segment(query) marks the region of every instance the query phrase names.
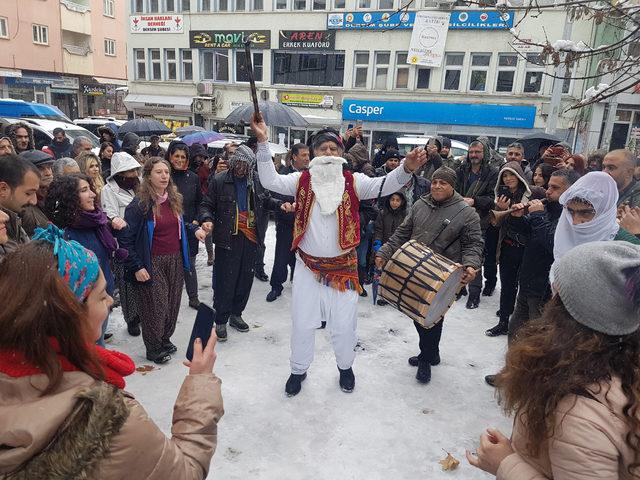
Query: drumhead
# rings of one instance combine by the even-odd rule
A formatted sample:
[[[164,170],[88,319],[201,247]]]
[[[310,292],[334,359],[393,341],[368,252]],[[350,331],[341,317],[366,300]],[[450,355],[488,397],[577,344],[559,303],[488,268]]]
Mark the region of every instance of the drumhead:
[[[462,278],[463,272],[463,268],[458,268],[448,276],[436,294],[431,303],[430,307],[424,320],[423,326],[427,328],[433,327],[446,313],[454,301]]]

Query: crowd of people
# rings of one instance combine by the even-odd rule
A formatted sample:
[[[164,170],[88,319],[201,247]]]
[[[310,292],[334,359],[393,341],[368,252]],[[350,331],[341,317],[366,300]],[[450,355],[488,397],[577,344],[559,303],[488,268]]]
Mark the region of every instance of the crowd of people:
[[[471,464],[505,479],[565,477],[584,478],[579,472],[598,472],[598,478],[637,478],[640,453],[640,170],[636,156],[626,149],[575,155],[565,143],[542,144],[533,159],[526,158],[524,145],[513,142],[502,157],[483,136],[471,143],[465,158],[453,158],[450,138],[437,137],[403,155],[392,137],[371,157],[358,126],[341,133],[328,127],[313,134],[307,143],[294,144],[284,161],[273,160],[268,144],[268,127],[255,116],[251,124],[254,137],[239,145],[227,144],[222,154],[210,156],[206,146],[173,140],[165,150],[156,136],[141,152],[137,134],[118,135],[113,126],[100,127],[100,151],[93,152],[90,140],[80,137],[72,142],[57,128],[51,145],[36,151],[30,126],[21,122],[9,126],[0,141],[0,296],[5,302],[0,312],[0,418],[9,436],[0,433],[0,473],[40,479],[71,446],[90,434],[101,438],[101,447],[64,464],[62,476],[98,474],[99,478],[115,478],[136,464],[145,479],[160,471],[165,478],[204,478],[216,444],[216,425],[222,414],[220,382],[213,373],[216,342],[229,340],[228,326],[244,334],[251,329],[243,317],[255,279],[271,283],[266,302],[277,302],[287,282],[293,280],[290,373],[284,388],[288,396],[298,395],[313,359],[316,329],[329,329],[342,391],[353,392],[358,300],[397,251],[412,239],[463,267],[458,297],[470,311],[478,308],[483,296],[500,295],[497,324],[485,332],[490,337],[509,335],[505,368],[484,380],[496,388],[506,412],[516,415],[512,440],[490,428],[482,437],[478,451],[466,454]],[[110,339],[109,314],[120,306],[130,335],[142,337],[148,360],[163,365],[180,349],[172,341],[185,288],[191,309],[200,308],[196,259],[203,242],[212,275],[215,327],[205,349],[199,339],[174,411],[174,437],[168,441],[133,398],[123,392],[124,377],[134,370],[129,357],[103,348]],[[430,383],[432,367],[439,364],[444,317],[429,329],[415,321],[420,354],[408,358],[419,383]],[[270,276],[265,271],[265,238],[270,219],[275,219],[275,256]],[[138,443],[148,444],[149,457],[135,454]],[[50,408],[52,421],[30,417]],[[20,397],[28,407],[17,406],[14,400]],[[380,297],[378,307],[391,308]]]

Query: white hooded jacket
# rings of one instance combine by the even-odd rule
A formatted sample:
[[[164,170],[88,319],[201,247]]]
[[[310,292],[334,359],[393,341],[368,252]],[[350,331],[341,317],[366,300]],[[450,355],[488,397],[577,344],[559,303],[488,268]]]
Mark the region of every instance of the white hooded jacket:
[[[124,218],[125,209],[134,198],[136,193],[132,190],[127,190],[120,187],[114,179],[114,175],[133,169],[140,169],[141,167],[137,160],[126,152],[117,152],[113,154],[111,161],[111,174],[101,192],[101,200],[102,208],[109,219],[120,218]]]

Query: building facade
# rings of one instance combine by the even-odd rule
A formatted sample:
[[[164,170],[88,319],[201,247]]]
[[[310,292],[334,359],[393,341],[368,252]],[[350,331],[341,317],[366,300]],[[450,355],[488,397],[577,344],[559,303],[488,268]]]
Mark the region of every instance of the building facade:
[[[56,106],[73,119],[89,115],[126,115],[123,100],[125,92],[117,89],[125,89],[127,77],[127,63],[126,30],[128,23],[126,0],[2,0],[0,4],[0,97],[48,103]]]
[[[220,130],[234,130],[234,126],[224,124],[225,117],[236,107],[250,101],[242,38],[253,37],[252,57],[260,98],[293,105],[309,122],[309,128],[272,127],[274,141],[282,140],[286,145],[305,140],[309,131],[324,126],[344,127],[361,121],[370,143],[377,142],[388,134],[440,134],[464,141],[487,134],[501,149],[520,136],[546,129],[554,78],[544,75],[545,67],[536,63],[540,50],[524,42],[515,42],[509,27],[517,23],[519,12],[510,10],[505,17],[494,9],[459,7],[447,1],[418,0],[402,11],[398,0],[130,0],[129,53],[129,93],[124,103],[137,116],[154,116],[176,126],[192,123]],[[441,66],[429,68],[410,64],[408,54],[417,9],[451,12]],[[529,18],[519,26],[519,38],[542,42],[547,38],[562,38],[566,12],[561,8],[542,19]],[[560,80],[563,91],[560,112],[581,97],[584,87],[581,80]],[[556,134],[573,142],[576,112],[561,113]],[[588,43],[593,33],[591,22],[575,22],[571,39]]]

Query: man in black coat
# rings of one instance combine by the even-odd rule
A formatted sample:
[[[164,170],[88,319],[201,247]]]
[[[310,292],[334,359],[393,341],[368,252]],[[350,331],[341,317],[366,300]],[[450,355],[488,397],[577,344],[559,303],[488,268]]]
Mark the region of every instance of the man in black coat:
[[[525,248],[519,272],[518,292],[514,311],[509,320],[509,329],[508,336],[509,344],[513,341],[519,329],[530,320],[539,316],[545,303],[550,295],[549,273],[554,260],[553,252],[555,230],[563,209],[559,201],[560,196],[576,181],[580,178],[579,174],[572,170],[563,169],[552,172],[546,192],[546,206],[539,200],[531,200],[528,205],[528,214],[524,216],[525,210],[514,211],[511,215],[511,225],[528,238]],[[494,385],[495,375],[488,375],[484,378],[489,385]],[[522,203],[517,205],[513,208],[523,207]]]
[[[457,171],[457,191],[468,205],[474,207],[479,216],[485,243],[484,261],[485,295],[491,296],[497,281],[496,249],[497,245],[497,230],[489,225],[489,213],[494,207],[495,194],[494,189],[498,179],[498,170],[490,165],[491,152],[488,146],[480,141],[474,141],[469,146],[467,160]],[[478,274],[469,285],[469,296],[466,307],[470,309],[477,308],[480,302],[480,293],[482,289],[482,275]]]
[[[200,219],[203,228],[206,233],[212,232],[213,243],[215,244],[214,306],[216,310],[216,331],[219,341],[227,341],[226,323],[241,332],[247,332],[249,327],[242,318],[242,313],[247,303],[253,282],[256,257],[258,246],[264,246],[264,234],[266,227],[261,223],[267,221],[264,211],[271,206],[269,194],[263,189],[254,173],[256,157],[252,150],[245,145],[240,145],[229,161],[229,170],[218,173],[210,181],[208,193],[201,204]]]
[[[54,154],[55,159],[72,156],[72,146],[70,140],[66,136],[65,132],[63,128],[58,127],[53,130],[54,137],[52,141],[49,145],[49,147]]]
[[[271,275],[271,289],[266,298],[266,302],[273,302],[280,296],[283,289],[283,284],[287,279],[288,267],[290,268],[292,277],[295,266],[295,252],[291,250],[293,239],[293,228],[295,216],[295,200],[293,196],[288,196],[272,193],[274,201],[276,224],[276,239],[274,263]],[[285,175],[291,173],[308,169],[310,158],[309,147],[302,143],[294,144],[291,150],[291,165],[282,168],[279,173]]]

